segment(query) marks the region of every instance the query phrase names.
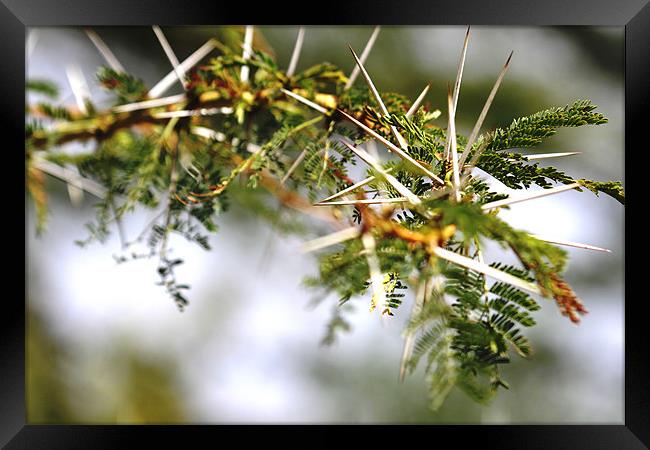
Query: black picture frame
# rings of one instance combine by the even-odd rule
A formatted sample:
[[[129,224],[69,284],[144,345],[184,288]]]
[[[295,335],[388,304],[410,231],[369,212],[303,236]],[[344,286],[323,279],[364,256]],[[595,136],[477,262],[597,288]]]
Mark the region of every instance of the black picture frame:
[[[17,169],[24,158],[18,149],[24,146],[25,45],[26,27],[72,25],[202,25],[211,23],[228,24],[346,24],[369,25],[379,24],[482,25],[612,25],[625,26],[625,162],[627,200],[626,213],[640,207],[638,172],[646,167],[645,125],[650,107],[650,6],[647,0],[592,1],[530,0],[489,1],[485,0],[445,2],[427,1],[348,1],[339,5],[332,3],[309,4],[292,0],[263,4],[198,0],[175,1],[81,0],[2,0],[0,7],[0,91],[4,157],[8,159],[4,176],[2,202],[9,203],[4,210],[25,208],[24,195],[19,190],[25,174]],[[239,439],[237,447],[248,447],[246,442],[258,436],[271,440],[282,432],[292,439],[274,442],[315,443],[323,444],[338,427],[296,426],[287,433],[283,427],[256,427],[252,434],[247,427],[203,426],[50,426],[26,424],[25,399],[25,302],[29,281],[22,286],[14,281],[20,274],[5,273],[4,287],[19,286],[13,294],[5,293],[0,318],[0,443],[9,448],[131,448],[135,439],[143,439],[149,448],[161,443],[183,442],[185,447],[194,448],[189,439],[212,439],[213,446],[223,442],[225,434],[236,433]],[[366,427],[386,444],[390,438],[404,441],[406,433],[425,434],[437,442],[488,442],[487,448],[568,449],[641,449],[650,447],[650,377],[646,344],[650,335],[643,310],[646,298],[634,295],[645,265],[627,263],[625,269],[625,423],[617,425],[434,426],[408,426],[408,432],[387,425]],[[18,212],[7,216],[2,221],[7,241],[29,230]],[[17,249],[5,252],[6,270],[18,272],[25,253]],[[643,247],[647,247],[641,221],[625,219],[625,232],[634,237],[641,236]],[[642,252],[637,244],[633,251],[625,240],[626,262]]]

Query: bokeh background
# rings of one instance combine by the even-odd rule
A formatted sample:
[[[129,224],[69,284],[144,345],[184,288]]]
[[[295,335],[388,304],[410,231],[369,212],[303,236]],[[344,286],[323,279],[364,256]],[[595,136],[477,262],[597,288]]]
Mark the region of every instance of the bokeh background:
[[[329,348],[319,345],[338,299],[331,297],[314,304],[315,293],[301,286],[301,279],[316,272],[315,259],[298,251],[303,238],[281,236],[249,211],[236,205],[219,219],[220,231],[211,237],[212,251],[206,252],[175,238],[171,242],[173,253],[187,262],[178,269],[179,279],[192,285],[190,306],[182,313],[158,285],[155,260],[141,260],[119,265],[111,257],[120,251],[116,233],[104,244],[81,249],[73,241],[85,237],[83,224],[93,219],[92,197],[86,196],[81,206],[72,206],[63,182],[48,178],[52,211],[46,233],[36,237],[34,206],[26,196],[27,312],[27,422],[33,423],[623,423],[624,208],[613,199],[572,191],[515,206],[501,215],[513,224],[536,234],[611,248],[610,254],[571,249],[567,279],[591,311],[577,327],[560,315],[552,301],[542,300],[543,309],[536,314],[538,325],[528,333],[536,351],[528,361],[515,356],[503,374],[512,385],[488,406],[476,405],[459,392],[454,392],[440,411],[434,413],[427,409],[426,384],[421,370],[399,383],[398,378],[403,328],[413,300],[409,297],[396,316],[387,322],[368,312],[366,298],[355,299],[346,315],[354,327]],[[582,151],[581,155],[552,161],[577,178],[624,180],[623,101],[623,27],[478,27],[473,26],[457,114],[459,132],[469,132],[509,51],[515,50],[511,66],[483,127],[506,126],[513,118],[588,97],[610,121],[605,126],[564,129],[540,147],[540,151]],[[445,111],[447,83],[453,83],[466,27],[383,27],[366,66],[380,90],[402,92],[414,99],[427,82],[433,84],[426,102]],[[62,88],[61,104],[74,104],[65,69],[75,63],[86,77],[93,100],[101,107],[110,101],[93,77],[103,60],[80,28],[32,28],[27,32],[27,77],[52,79]],[[150,27],[95,28],[127,69],[152,86],[171,68]],[[371,27],[307,27],[299,69],[327,60],[350,72],[354,64],[346,43],[361,51],[372,31]],[[180,60],[185,58],[209,38],[234,39],[241,35],[241,28],[205,27],[162,27]],[[256,27],[256,45],[272,48],[280,65],[288,65],[298,28],[288,27]],[[140,210],[125,221],[126,235],[136,235],[152,213]],[[486,259],[498,257],[496,249],[488,249]]]

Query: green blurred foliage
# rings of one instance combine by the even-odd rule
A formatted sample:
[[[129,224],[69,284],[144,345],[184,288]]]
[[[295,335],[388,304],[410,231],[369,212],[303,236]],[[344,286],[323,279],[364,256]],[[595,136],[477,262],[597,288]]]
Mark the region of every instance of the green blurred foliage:
[[[188,419],[184,410],[184,400],[178,388],[173,361],[154,359],[135,348],[126,341],[118,342],[100,354],[85,357],[85,362],[97,365],[89,371],[79,366],[79,355],[75,356],[75,347],[50,331],[42,316],[30,308],[27,323],[26,378],[26,395],[27,423],[34,424],[83,423],[106,424],[147,424],[182,423]]]

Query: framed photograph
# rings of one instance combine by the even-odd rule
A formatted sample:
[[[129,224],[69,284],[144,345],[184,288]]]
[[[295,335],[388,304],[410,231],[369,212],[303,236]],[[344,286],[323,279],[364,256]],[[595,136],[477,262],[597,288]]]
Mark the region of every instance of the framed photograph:
[[[24,273],[24,286],[7,275],[5,285],[12,288],[2,316],[2,416],[0,442],[8,448],[131,448],[137,438],[151,446],[232,437],[243,443],[285,435],[302,447],[314,437],[335,443],[342,428],[402,439],[410,432],[437,445],[442,439],[493,448],[649,449],[650,391],[643,299],[635,298],[643,263],[630,262],[626,234],[643,249],[642,218],[626,218],[626,191],[631,187],[634,205],[646,159],[641,138],[648,113],[650,7],[645,0],[606,2],[513,1],[448,3],[348,2],[343,5],[309,5],[297,2],[259,6],[196,1],[191,3],[5,0],[0,4],[3,108],[9,179],[5,182],[6,237],[25,234],[24,253],[7,244],[6,268]],[[12,207],[24,210],[24,222],[16,219]]]

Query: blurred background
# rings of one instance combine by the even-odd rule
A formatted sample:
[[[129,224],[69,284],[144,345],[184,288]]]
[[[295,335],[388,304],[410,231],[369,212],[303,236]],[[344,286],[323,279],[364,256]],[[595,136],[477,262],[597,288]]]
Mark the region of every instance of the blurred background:
[[[172,254],[186,260],[177,270],[179,280],[191,284],[189,307],[181,313],[157,282],[156,260],[141,260],[118,265],[112,256],[120,251],[116,233],[104,244],[81,248],[73,242],[86,236],[83,224],[93,219],[93,198],[87,195],[81,206],[72,206],[64,183],[48,178],[51,213],[46,233],[36,237],[34,206],[26,196],[27,312],[27,410],[29,423],[613,423],[623,424],[624,207],[609,197],[571,191],[518,205],[500,214],[513,225],[536,234],[610,248],[611,254],[569,248],[570,260],[566,278],[590,311],[578,327],[560,315],[552,300],[541,300],[542,310],[535,314],[539,325],[528,331],[535,353],[528,361],[515,356],[503,374],[511,390],[501,391],[489,406],[476,405],[460,392],[454,392],[439,412],[428,411],[425,379],[421,370],[399,383],[398,374],[403,342],[401,334],[412,305],[410,296],[390,321],[368,312],[368,298],[353,299],[346,315],[354,328],[330,346],[319,345],[338,300],[333,296],[315,305],[315,293],[301,286],[303,277],[317,273],[314,257],[299,253],[303,239],[282,236],[237,203],[219,219],[220,231],[209,240],[214,250],[206,252],[177,238],[171,239]],[[509,52],[515,50],[511,66],[486,120],[484,130],[508,125],[513,118],[587,98],[610,120],[606,125],[561,130],[538,149],[542,151],[581,151],[581,155],[553,160],[553,164],[575,177],[602,180],[624,180],[623,99],[623,27],[479,27],[473,27],[457,112],[458,131],[468,135]],[[365,65],[380,91],[397,91],[414,98],[429,81],[432,87],[425,102],[444,111],[439,123],[446,123],[446,84],[453,84],[466,27],[385,27]],[[62,104],[74,104],[65,69],[75,63],[85,75],[93,101],[100,106],[110,103],[93,76],[103,60],[81,28],[31,28],[27,37],[27,78],[47,78],[60,85]],[[152,86],[172,69],[150,27],[101,27],[95,28],[127,70]],[[307,27],[298,70],[329,60],[349,73],[354,64],[346,43],[360,53],[372,31],[371,27]],[[212,36],[227,39],[241,34],[241,27],[228,30],[221,27],[162,27],[181,61]],[[298,27],[256,27],[255,46],[272,48],[281,67],[288,65]],[[125,221],[126,235],[136,235],[151,217],[151,212],[139,211]],[[486,260],[500,257],[497,249],[487,249]]]

